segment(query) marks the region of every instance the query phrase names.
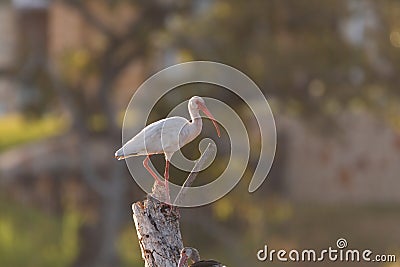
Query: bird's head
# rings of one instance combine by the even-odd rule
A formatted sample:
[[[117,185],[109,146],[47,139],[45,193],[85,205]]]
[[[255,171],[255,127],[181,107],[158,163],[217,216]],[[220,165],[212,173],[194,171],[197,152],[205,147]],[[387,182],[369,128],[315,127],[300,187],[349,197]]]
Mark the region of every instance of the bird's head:
[[[203,98],[198,96],[194,96],[189,100],[189,104],[190,108],[195,109],[200,109],[200,106],[205,106],[205,102]]]
[[[188,247],[186,247],[181,250],[179,264],[178,262],[178,267],[184,267],[188,260],[189,259],[194,260],[192,261],[196,262],[200,260],[199,252],[194,248]]]
[[[208,118],[212,121],[219,137],[220,137],[220,131],[218,126],[214,117],[208,109],[205,104],[205,103],[204,99],[198,96],[193,96],[189,101],[189,110],[200,110],[206,114]]]

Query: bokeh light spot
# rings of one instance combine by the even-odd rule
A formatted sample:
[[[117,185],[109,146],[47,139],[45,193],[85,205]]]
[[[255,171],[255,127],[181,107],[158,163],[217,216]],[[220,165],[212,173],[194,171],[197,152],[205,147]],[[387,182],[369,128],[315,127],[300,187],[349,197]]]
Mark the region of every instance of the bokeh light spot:
[[[391,43],[394,47],[400,48],[400,31],[392,31],[390,35],[390,39]]]

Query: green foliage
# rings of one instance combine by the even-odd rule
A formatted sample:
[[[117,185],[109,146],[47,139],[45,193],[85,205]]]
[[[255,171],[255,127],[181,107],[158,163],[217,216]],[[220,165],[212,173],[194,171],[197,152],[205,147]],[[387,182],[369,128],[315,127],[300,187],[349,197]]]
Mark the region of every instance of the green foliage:
[[[121,258],[121,266],[126,267],[139,266],[143,266],[143,259],[141,258],[141,254],[136,234],[133,225],[129,223],[129,226],[125,227],[121,233],[118,244],[118,251]]]
[[[70,266],[77,254],[78,250],[78,231],[81,221],[80,217],[75,211],[66,211],[61,218],[55,218],[35,209],[10,202],[3,199],[0,203],[0,208],[2,212],[0,219],[0,266],[27,267],[25,266],[50,267],[57,267]]]
[[[65,267],[70,266],[75,260],[79,250],[78,238],[79,228],[83,221],[83,217],[76,211],[67,208],[60,219],[35,209],[7,200],[3,196],[0,199],[0,208],[2,212],[0,219],[0,266],[24,267],[28,266],[35,267]],[[129,225],[123,229],[120,235],[118,243],[118,249],[121,260],[121,266],[142,266],[143,262],[133,226]]]
[[[59,117],[53,116],[48,116],[38,119],[27,119],[20,115],[8,115],[0,118],[0,151],[4,150],[13,146],[21,144],[51,137],[59,134],[63,132],[67,128],[67,124],[65,119]]]

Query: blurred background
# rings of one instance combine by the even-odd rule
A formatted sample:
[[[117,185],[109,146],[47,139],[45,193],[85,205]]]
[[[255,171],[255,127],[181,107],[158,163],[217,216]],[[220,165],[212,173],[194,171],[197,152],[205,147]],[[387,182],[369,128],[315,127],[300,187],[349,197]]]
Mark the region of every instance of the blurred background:
[[[259,133],[245,104],[225,90],[204,85],[186,89],[178,88],[161,99],[149,120],[154,121],[164,117],[174,106],[192,95],[215,97],[235,107],[251,133],[252,153],[245,177],[229,195],[208,206],[181,210],[181,226],[185,245],[197,247],[204,258],[215,258],[230,266],[264,266],[272,264],[257,262],[256,252],[266,244],[273,249],[333,248],[338,238],[346,238],[351,248],[370,249],[376,253],[397,255],[398,263],[369,263],[370,266],[400,267],[400,176],[400,1],[388,0],[309,1],[275,0],[229,1],[217,0],[170,1],[114,0],[13,0],[0,0],[0,266],[77,266],[115,267],[143,266],[131,214],[131,204],[146,197],[130,176],[125,163],[113,160],[114,151],[120,147],[122,118],[130,98],[141,83],[157,71],[176,63],[194,60],[210,60],[228,64],[244,72],[257,83],[269,101],[275,117],[278,135],[277,155],[269,177],[260,189],[251,195],[246,191],[258,157]],[[213,177],[225,167],[227,151],[222,148],[216,161],[201,177]],[[183,152],[189,157],[196,158],[199,138]],[[153,164],[162,173],[163,157],[154,156]],[[172,168],[171,176],[183,181],[186,175]],[[202,137],[214,131],[208,121]],[[309,266],[309,262],[292,264],[298,266]],[[324,266],[345,264],[324,262]],[[274,267],[288,264],[275,262]],[[364,266],[363,262],[348,265]]]

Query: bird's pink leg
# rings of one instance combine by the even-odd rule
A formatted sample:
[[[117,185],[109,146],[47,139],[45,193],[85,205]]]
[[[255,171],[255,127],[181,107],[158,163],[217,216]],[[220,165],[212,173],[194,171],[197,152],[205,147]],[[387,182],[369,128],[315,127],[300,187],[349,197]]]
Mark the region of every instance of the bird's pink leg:
[[[170,203],[171,201],[170,202],[169,187],[168,181],[169,179],[169,164],[170,164],[169,160],[166,160],[165,170],[164,174],[165,182],[166,198],[166,201]]]
[[[148,164],[148,162],[150,159],[150,155],[148,155],[143,162],[143,165],[146,169],[153,177],[158,184],[162,184],[163,183],[161,179],[158,178],[158,177],[150,167]]]

